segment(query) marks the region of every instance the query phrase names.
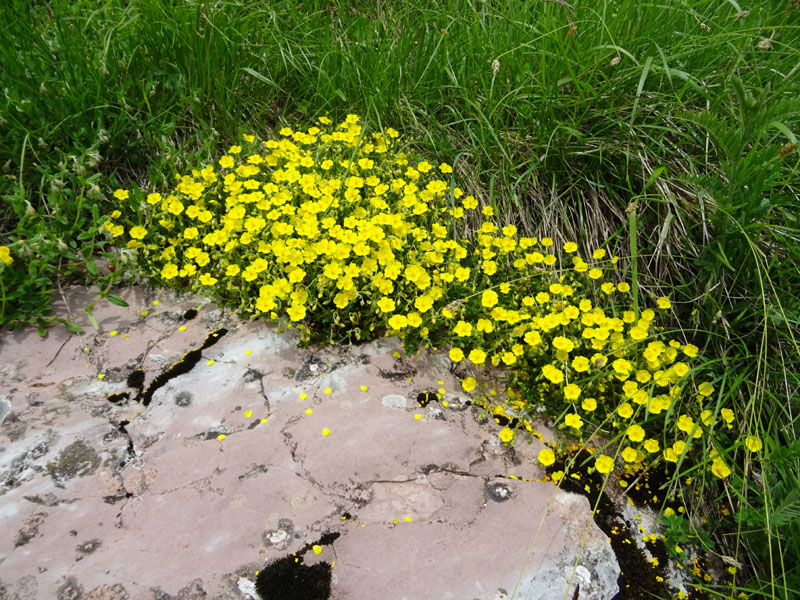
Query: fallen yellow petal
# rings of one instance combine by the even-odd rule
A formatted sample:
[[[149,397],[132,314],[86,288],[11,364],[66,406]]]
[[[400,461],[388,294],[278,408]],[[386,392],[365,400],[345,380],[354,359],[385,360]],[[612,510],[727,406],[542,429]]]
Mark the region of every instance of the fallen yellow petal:
[[[244,414],[245,418],[250,418],[252,415],[252,410],[247,410],[243,412],[245,413]]]
[[[217,436],[217,440],[221,442],[222,441],[226,438],[226,436],[225,434],[221,434]]]
[[[252,351],[248,349],[249,350],[245,350],[244,354],[247,356],[250,356],[252,353]]]
[[[313,552],[317,555],[321,554],[323,549],[322,548],[320,545],[313,545],[312,548]]]
[[[324,389],[324,393],[327,395],[330,395],[332,393],[332,389],[329,387],[328,387]]]
[[[324,437],[328,437],[329,436],[331,432],[329,428],[324,428],[323,427],[322,434]]]
[[[305,414],[306,414],[308,415],[313,414],[313,409],[309,408],[310,409],[306,409]]]
[[[216,362],[212,359],[210,359],[207,361],[207,365],[210,366],[214,364]]]
[[[414,416],[415,420],[421,420],[423,417],[423,415],[419,414],[415,414]]]

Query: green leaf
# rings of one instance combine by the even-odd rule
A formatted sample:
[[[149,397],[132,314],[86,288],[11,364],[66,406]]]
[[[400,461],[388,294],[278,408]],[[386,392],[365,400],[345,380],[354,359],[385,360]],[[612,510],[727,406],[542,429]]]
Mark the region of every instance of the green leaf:
[[[98,268],[95,262],[91,260],[89,260],[86,264],[87,269],[91,275],[96,276],[98,273]]]
[[[75,323],[69,321],[65,321],[64,324],[67,329],[72,332],[77,333],[81,333],[85,330],[81,327]]]
[[[129,305],[124,299],[116,295],[108,294],[105,296],[108,301],[117,306],[124,307],[128,307]]]
[[[47,334],[47,329],[43,326],[39,326],[37,329],[37,333],[38,333],[40,337],[44,338]]]
[[[99,330],[99,325],[97,321],[95,316],[90,312],[87,312],[86,314],[89,321],[94,330]]]

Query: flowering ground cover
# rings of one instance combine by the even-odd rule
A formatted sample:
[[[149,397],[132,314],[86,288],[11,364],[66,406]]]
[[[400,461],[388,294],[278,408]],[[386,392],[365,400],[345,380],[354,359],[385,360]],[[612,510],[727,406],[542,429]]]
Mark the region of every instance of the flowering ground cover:
[[[681,331],[665,329],[656,314],[671,309],[669,298],[658,298],[655,309],[641,307],[631,284],[615,269],[619,259],[600,247],[584,260],[573,241],[556,248],[552,239],[522,236],[513,224],[500,228],[492,221],[493,211],[459,188],[447,163],[434,164],[407,152],[397,130],[369,131],[355,114],[336,124],[325,116],[307,130],[281,129],[277,139],[260,140],[248,133],[213,164],[198,165],[164,193],[122,189],[113,192],[119,206],[102,225],[107,235],[137,258],[140,270],[165,285],[208,295],[246,317],[257,317],[301,330],[303,342],[350,343],[396,334],[410,353],[422,348],[441,348],[455,365],[466,363],[463,391],[477,393],[484,408],[507,425],[497,434],[505,444],[521,443],[539,418],[549,418],[564,435],[539,453],[538,461],[547,468],[559,461],[564,467],[549,474],[558,486],[567,476],[600,474],[602,485],[638,485],[639,475],[670,468],[667,487],[654,489],[655,504],[679,523],[687,507],[678,484],[682,477],[714,487],[764,448],[758,433],[742,428],[729,435],[736,414],[715,391],[712,368],[699,359],[697,345],[680,341]],[[488,394],[487,365],[503,368],[502,394]],[[691,535],[661,540],[676,558],[691,541]],[[473,236],[458,234],[473,212]]]
[[[97,327],[93,301],[80,313],[57,319],[50,309],[63,284],[77,280],[97,284],[97,301],[121,302],[113,286],[147,276],[175,288],[191,288],[247,315],[303,329],[304,343],[354,343],[397,333],[410,351],[429,346],[448,353],[464,382],[499,423],[503,443],[522,444],[534,420],[550,418],[562,435],[541,458],[557,481],[581,465],[634,500],[651,486],[666,528],[666,549],[678,563],[690,545],[709,558],[709,569],[698,568],[696,594],[791,599],[800,590],[800,446],[797,441],[799,225],[797,221],[800,15],[795,0],[650,4],[627,0],[588,2],[427,3],[191,2],[169,7],[153,0],[31,3],[15,0],[0,30],[0,69],[6,75],[0,109],[3,214],[0,218],[0,324],[14,328]],[[504,386],[490,385],[502,371]]]

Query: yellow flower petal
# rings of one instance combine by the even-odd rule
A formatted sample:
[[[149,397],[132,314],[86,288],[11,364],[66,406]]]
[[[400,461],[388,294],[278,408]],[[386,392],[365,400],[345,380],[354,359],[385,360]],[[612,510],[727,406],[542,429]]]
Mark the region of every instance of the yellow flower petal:
[[[329,428],[325,427],[327,428],[323,428],[322,433],[323,437],[327,437],[329,436],[331,432]]]
[[[245,418],[249,418],[253,415],[252,410],[247,410],[243,412],[245,413],[244,414]]]

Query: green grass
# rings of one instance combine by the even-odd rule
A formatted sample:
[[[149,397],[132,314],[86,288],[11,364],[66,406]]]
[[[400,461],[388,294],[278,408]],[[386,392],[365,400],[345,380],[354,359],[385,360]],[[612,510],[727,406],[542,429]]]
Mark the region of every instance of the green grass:
[[[78,278],[98,281],[104,288],[123,276],[100,277],[94,258],[107,249],[98,230],[103,214],[113,210],[112,189],[135,182],[161,189],[178,171],[208,159],[246,130],[265,134],[282,124],[307,122],[322,114],[358,113],[374,125],[402,129],[427,156],[453,162],[461,186],[528,233],[577,240],[585,252],[608,240],[626,265],[631,248],[637,248],[636,282],[640,298],[669,294],[675,301],[675,322],[712,362],[722,405],[736,406],[744,424],[767,440],[762,462],[752,463],[739,446],[725,449],[740,468],[724,490],[709,484],[707,494],[732,506],[735,536],[719,535],[716,550],[745,564],[737,583],[764,597],[789,598],[800,595],[800,498],[797,494],[800,448],[797,438],[800,298],[800,228],[797,217],[799,154],[795,146],[800,114],[800,7],[793,0],[764,0],[745,6],[732,0],[576,1],[574,10],[544,0],[319,2],[37,1],[13,0],[2,12],[0,59],[4,93],[0,99],[1,243],[10,246],[15,262],[0,273],[0,323],[50,325],[49,309],[58,283]]]

